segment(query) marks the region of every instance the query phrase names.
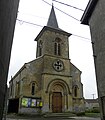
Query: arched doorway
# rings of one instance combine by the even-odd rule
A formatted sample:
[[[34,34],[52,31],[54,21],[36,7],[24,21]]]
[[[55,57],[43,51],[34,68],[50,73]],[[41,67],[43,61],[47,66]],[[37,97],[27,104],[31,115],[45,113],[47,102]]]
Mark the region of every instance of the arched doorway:
[[[70,91],[69,87],[65,81],[60,79],[56,79],[54,80],[53,80],[49,83],[47,88],[46,93],[48,92],[49,94],[49,111],[52,112],[56,113],[54,112],[59,113],[57,112],[61,113],[59,112],[64,112],[68,110],[68,103],[69,105],[68,101],[68,97],[70,93]]]
[[[52,97],[51,100],[52,98],[51,102],[52,101],[51,105],[52,103],[51,109],[52,107],[52,112],[57,113],[59,113],[63,111],[64,109],[64,105],[68,103],[64,103],[66,102],[65,99],[66,96],[64,94],[66,90],[64,83],[63,85],[62,82],[58,81],[55,82],[52,83],[54,84],[52,84],[50,89],[52,93]]]
[[[52,112],[57,113],[63,112],[62,111],[62,93],[60,92],[53,92],[52,97]]]

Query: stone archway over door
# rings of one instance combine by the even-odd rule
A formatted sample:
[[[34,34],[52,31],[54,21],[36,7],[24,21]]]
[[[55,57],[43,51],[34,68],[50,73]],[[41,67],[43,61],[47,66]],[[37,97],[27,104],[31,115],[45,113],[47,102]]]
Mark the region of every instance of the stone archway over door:
[[[62,111],[62,93],[60,92],[53,92],[52,97],[52,112],[57,113],[63,112]]]

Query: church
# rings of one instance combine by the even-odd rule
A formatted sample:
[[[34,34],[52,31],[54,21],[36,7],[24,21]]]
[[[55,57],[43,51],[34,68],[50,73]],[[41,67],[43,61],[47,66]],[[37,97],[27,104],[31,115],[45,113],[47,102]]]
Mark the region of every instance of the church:
[[[84,110],[83,84],[81,82],[81,71],[74,65],[70,62],[69,55],[69,38],[71,34],[59,28],[54,9],[54,8],[53,4],[52,7],[48,20],[47,25],[42,28],[42,29],[35,39],[37,43],[36,59],[27,63],[25,63],[22,67],[9,82],[9,90],[8,109],[8,113],[14,112],[18,113],[35,114],[40,112],[42,113],[46,113],[51,112],[51,113],[72,112],[83,112]]]

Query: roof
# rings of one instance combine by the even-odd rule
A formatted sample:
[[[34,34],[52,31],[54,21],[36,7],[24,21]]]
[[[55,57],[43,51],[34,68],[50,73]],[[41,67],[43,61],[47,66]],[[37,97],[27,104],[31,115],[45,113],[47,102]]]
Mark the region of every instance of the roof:
[[[35,39],[36,42],[40,37],[41,37],[44,32],[44,31],[48,30],[56,32],[69,36],[72,34],[69,33],[64,31],[58,27],[58,23],[56,17],[53,5],[52,4],[52,8],[48,19],[47,26],[44,26],[40,32]]]
[[[80,68],[77,68],[74,64],[70,62],[72,67],[73,68],[77,70],[81,73],[83,72],[78,69]]]
[[[47,26],[55,28],[59,28],[58,25],[55,13],[53,5],[52,6],[52,7],[49,18],[47,24]]]
[[[86,99],[84,100],[88,103],[98,103],[98,98],[96,99]]]
[[[13,80],[13,78],[14,80],[16,76],[17,77],[21,72],[25,67],[26,69],[26,64],[28,63],[25,63],[20,69],[14,76],[15,77],[11,77],[11,80],[9,82],[10,84]]]
[[[88,4],[85,10],[81,19],[81,23],[87,25],[89,25],[89,20],[93,12],[98,1],[99,0],[89,0]]]
[[[59,29],[55,28],[46,26],[45,25],[35,39],[36,42],[40,37],[41,37],[44,32],[44,31],[48,30],[60,33],[64,35],[67,35],[69,38],[70,34],[71,36],[72,34],[64,31],[58,28]]]

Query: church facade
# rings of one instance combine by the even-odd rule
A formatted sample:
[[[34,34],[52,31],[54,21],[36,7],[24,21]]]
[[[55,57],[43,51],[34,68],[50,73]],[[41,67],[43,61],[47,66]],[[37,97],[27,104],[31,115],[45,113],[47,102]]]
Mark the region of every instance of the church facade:
[[[81,71],[74,65],[70,62],[69,55],[69,43],[68,39],[71,34],[62,30],[58,27],[58,25],[53,5],[51,11],[48,21],[47,26],[44,26],[38,35],[35,39],[36,43],[37,41],[37,46],[36,59],[28,63],[25,63],[23,66],[16,74],[13,78],[11,78],[9,90],[9,97],[8,112],[25,113],[29,113],[34,114],[40,112],[44,113],[49,112],[57,113],[60,112],[80,112],[84,111],[84,104],[83,89],[83,85],[81,82]]]

